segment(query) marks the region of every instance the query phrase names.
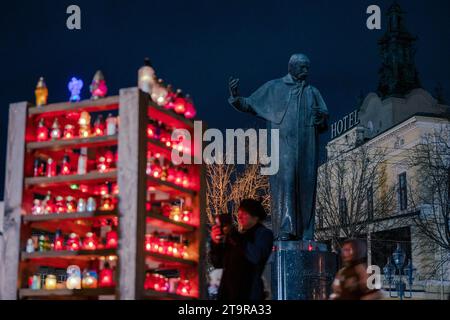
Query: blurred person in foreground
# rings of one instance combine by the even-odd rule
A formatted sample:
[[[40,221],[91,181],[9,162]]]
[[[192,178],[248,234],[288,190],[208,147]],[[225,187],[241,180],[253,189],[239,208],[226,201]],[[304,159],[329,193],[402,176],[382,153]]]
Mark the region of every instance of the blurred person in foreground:
[[[221,219],[216,219],[216,225],[213,226],[211,232],[211,247],[210,256],[212,264],[216,268],[223,268],[223,273],[218,294],[218,300],[251,300],[256,301],[265,299],[264,286],[262,276],[266,263],[271,253],[273,245],[273,233],[262,224],[267,215],[260,201],[249,199],[244,199],[240,204],[237,217],[238,223],[237,229],[232,223],[231,215],[222,215]]]
[[[367,279],[368,281],[367,266],[366,262],[367,252],[366,243],[360,240],[354,239],[350,239],[345,241],[344,242],[341,251],[341,256],[343,267],[338,272],[332,285],[333,292],[330,296],[330,300],[372,300],[381,299],[382,296],[380,291],[375,289],[372,290],[368,288]]]

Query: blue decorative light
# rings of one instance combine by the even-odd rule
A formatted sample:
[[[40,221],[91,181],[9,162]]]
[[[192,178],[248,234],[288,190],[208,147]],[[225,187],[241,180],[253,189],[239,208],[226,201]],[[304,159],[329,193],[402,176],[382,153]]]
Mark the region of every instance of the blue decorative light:
[[[69,91],[71,92],[70,101],[71,102],[76,102],[80,101],[81,97],[80,96],[81,90],[83,87],[83,81],[74,77],[73,77],[69,83],[68,86]]]

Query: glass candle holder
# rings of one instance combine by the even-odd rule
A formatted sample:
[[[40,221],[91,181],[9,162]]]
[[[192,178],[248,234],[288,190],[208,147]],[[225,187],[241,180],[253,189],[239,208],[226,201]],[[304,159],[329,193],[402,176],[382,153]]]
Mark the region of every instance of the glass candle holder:
[[[113,198],[109,195],[104,195],[101,200],[101,202],[99,210],[102,211],[110,211],[114,209],[114,205],[112,199]]]
[[[88,211],[86,209],[86,200],[82,198],[80,198],[79,200],[78,198],[77,207],[77,212],[84,212]]]
[[[118,244],[118,235],[116,231],[115,230],[111,230],[107,232],[106,237],[106,248],[117,248]]]
[[[50,274],[46,276],[45,281],[45,289],[48,290],[55,290],[57,286],[57,280],[55,275]]]
[[[66,199],[66,212],[69,213],[73,213],[77,211],[77,204],[73,196],[67,196]]]
[[[59,123],[58,118],[55,118],[51,128],[50,134],[50,138],[53,140],[57,140],[61,138],[61,131]]]
[[[98,242],[97,237],[94,233],[90,232],[88,232],[85,237],[83,241],[83,249],[88,250],[96,250],[98,245]]]
[[[70,157],[68,155],[64,155],[62,163],[61,171],[61,175],[70,175],[71,173]]]
[[[100,271],[99,280],[99,287],[114,287],[115,283],[114,285],[113,271],[110,266],[109,263],[105,263],[105,264],[104,268]]]
[[[48,139],[48,129],[45,125],[45,123],[44,118],[41,118],[39,122],[36,131],[37,142],[47,141]]]
[[[33,202],[33,204],[31,212],[32,215],[40,215],[44,214],[44,208],[43,208],[41,200],[38,199],[34,199]]]
[[[51,194],[51,192],[49,191],[46,196],[43,202],[42,203],[44,210],[44,214],[48,214],[55,213],[56,211],[55,204],[52,199]]]
[[[117,121],[116,117],[113,117],[112,114],[108,114],[108,116],[106,120],[106,134],[109,136],[116,135],[117,133]]]
[[[82,283],[82,288],[88,289],[97,288],[98,281],[97,277],[97,273],[95,271],[91,270],[92,271],[85,271],[83,272]]]
[[[75,134],[75,127],[73,125],[69,124],[66,124],[64,128],[63,138],[66,139],[70,139],[74,138]]]
[[[32,238],[29,238],[27,241],[26,247],[26,251],[27,253],[31,253],[35,252],[34,242]]]
[[[47,104],[48,94],[48,89],[46,85],[45,81],[43,77],[40,77],[35,90],[36,106],[39,107],[43,106]]]
[[[95,198],[91,197],[89,197],[87,201],[86,210],[88,212],[92,212],[96,211],[96,202]]]
[[[75,265],[70,265],[67,269],[67,273],[66,288],[72,290],[77,289],[81,289],[81,272],[79,267]]]
[[[53,246],[53,250],[58,251],[64,250],[65,249],[64,244],[64,239],[63,235],[62,235],[60,230],[57,230],[55,234],[55,236]]]
[[[102,136],[104,135],[105,127],[103,121],[103,117],[102,115],[98,115],[94,123],[94,129],[93,129],[95,137],[96,136]]]
[[[57,166],[55,161],[51,158],[49,158],[47,159],[46,176],[49,177],[55,177],[56,175]]]
[[[56,213],[61,214],[66,212],[66,204],[63,197],[62,196],[58,196],[54,199],[56,200],[55,203]]]
[[[79,236],[75,233],[71,233],[67,242],[67,246],[68,250],[73,251],[78,251],[80,248],[80,240]]]
[[[182,280],[181,280],[177,288],[177,294],[185,296],[189,296],[191,292],[192,288],[190,281],[186,279]]]

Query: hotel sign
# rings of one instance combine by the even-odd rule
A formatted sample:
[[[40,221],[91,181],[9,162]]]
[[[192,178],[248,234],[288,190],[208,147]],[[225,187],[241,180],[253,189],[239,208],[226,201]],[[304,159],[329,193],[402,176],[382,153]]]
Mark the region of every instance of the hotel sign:
[[[358,110],[356,110],[342,118],[331,125],[331,139],[333,139],[339,136],[353,128],[358,125],[360,121],[359,120]]]

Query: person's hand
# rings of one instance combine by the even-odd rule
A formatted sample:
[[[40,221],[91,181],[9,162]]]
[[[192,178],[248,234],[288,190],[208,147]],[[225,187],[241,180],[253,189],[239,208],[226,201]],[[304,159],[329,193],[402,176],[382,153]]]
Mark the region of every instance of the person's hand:
[[[218,244],[220,243],[224,236],[222,232],[221,227],[217,225],[215,225],[212,227],[211,234],[211,239],[213,243]]]
[[[239,89],[238,87],[239,83],[239,79],[233,78],[234,77],[230,77],[229,82],[229,88],[230,96],[234,98],[239,96]]]

